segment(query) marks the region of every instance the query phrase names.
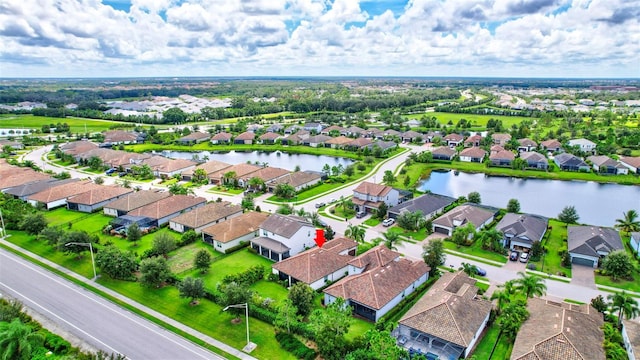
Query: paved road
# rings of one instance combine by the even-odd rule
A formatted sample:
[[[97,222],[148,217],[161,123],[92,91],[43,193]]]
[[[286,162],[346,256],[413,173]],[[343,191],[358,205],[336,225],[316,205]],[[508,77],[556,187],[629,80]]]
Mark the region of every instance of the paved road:
[[[224,359],[219,356],[188,341],[82,288],[56,275],[34,265],[0,248],[0,292],[22,301],[26,306],[57,323],[66,331],[84,340],[91,346],[109,353],[120,353],[126,355],[128,359]]]

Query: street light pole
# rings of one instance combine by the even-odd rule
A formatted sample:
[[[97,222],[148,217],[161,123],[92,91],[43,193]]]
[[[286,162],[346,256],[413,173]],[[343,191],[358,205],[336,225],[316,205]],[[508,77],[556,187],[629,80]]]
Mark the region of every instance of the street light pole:
[[[229,305],[224,308],[223,311],[227,311],[230,308],[243,308],[245,309],[246,321],[246,325],[247,345],[242,350],[248,353],[249,353],[254,350],[257,345],[253,343],[250,342],[249,327],[248,303],[243,303],[241,304]]]
[[[95,281],[97,277],[94,256],[91,242],[87,243],[69,242],[63,246],[67,247],[71,245],[84,246],[88,246],[90,250],[91,255],[92,265],[94,276],[92,280]]]

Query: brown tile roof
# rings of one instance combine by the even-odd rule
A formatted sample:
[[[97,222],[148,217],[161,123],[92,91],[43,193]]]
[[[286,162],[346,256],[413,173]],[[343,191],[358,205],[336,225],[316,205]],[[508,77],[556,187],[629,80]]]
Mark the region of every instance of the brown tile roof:
[[[496,152],[502,151],[506,150],[500,145],[493,145],[490,147],[490,151],[492,152]]]
[[[340,132],[344,130],[346,130],[342,127],[337,125],[332,125],[322,130],[321,133],[329,133],[332,131],[336,131]]]
[[[522,146],[533,147],[537,147],[538,144],[534,141],[530,139],[526,138],[522,138],[524,139],[518,139],[518,143]]]
[[[464,139],[465,138],[461,135],[456,133],[452,133],[447,135],[443,138],[443,140],[448,141],[460,141]]]
[[[508,150],[504,150],[504,149],[497,152],[492,152],[492,154],[488,157],[493,160],[493,159],[498,160],[498,159],[503,160],[514,160],[515,158],[515,154]]]
[[[326,141],[326,144],[339,145],[343,145],[351,142],[354,140],[351,138],[349,138],[345,136],[339,136]]]
[[[139,135],[133,132],[120,130],[113,130],[104,132],[104,142],[114,143],[115,142],[135,142]]]
[[[554,302],[537,298],[528,299],[527,307],[530,316],[523,324],[516,338],[512,352],[511,359],[528,359],[533,353],[538,359],[551,360],[596,360],[605,359],[605,354],[602,345],[604,337],[601,327],[603,323],[603,316],[589,305],[578,305]]]
[[[260,136],[259,137],[260,140],[275,140],[281,137],[282,136],[277,133],[272,132],[268,132]]]
[[[369,138],[357,138],[346,144],[346,146],[349,146],[362,147],[373,143],[373,140]]]
[[[179,141],[195,141],[204,139],[208,139],[212,136],[210,134],[197,131],[196,131],[180,138]]]
[[[349,264],[356,267],[361,269],[364,268],[372,268],[385,266],[396,259],[400,257],[401,254],[392,250],[388,249],[383,246],[377,246],[360,255],[349,262]]]
[[[213,202],[189,211],[176,217],[171,220],[172,222],[184,225],[191,228],[197,228],[225,218],[235,214],[242,213],[242,206],[225,201],[223,202]]]
[[[97,188],[94,188],[88,191],[78,195],[70,197],[67,201],[70,203],[74,203],[86,205],[92,205],[100,203],[133,192],[133,190],[118,186],[106,186],[102,185]]]
[[[0,189],[4,189],[12,187],[19,186],[32,182],[42,180],[50,179],[52,177],[47,174],[39,172],[27,167],[20,167],[8,165],[3,165],[0,169]]]
[[[620,157],[620,161],[631,166],[636,168],[640,168],[640,157]]]
[[[203,229],[202,232],[213,237],[217,241],[223,243],[227,243],[245,235],[256,232],[258,231],[261,224],[268,218],[269,214],[258,212],[249,212],[241,215]]]
[[[158,201],[133,210],[128,213],[128,215],[147,217],[153,219],[160,219],[169,215],[182,211],[186,209],[206,202],[205,198],[185,195],[173,195],[173,196],[162,199]]]
[[[468,137],[464,142],[466,144],[478,142],[481,142],[483,138],[481,135],[477,134],[476,134]]]
[[[440,147],[434,148],[431,152],[433,153],[431,154],[445,155],[450,157],[456,154],[456,150],[451,148],[447,146],[442,146]]]
[[[303,227],[314,227],[307,219],[298,216],[275,214],[265,220],[259,228],[286,238],[290,238]]]
[[[548,140],[542,141],[541,144],[544,148],[561,148],[562,146],[562,145],[558,140],[554,139],[550,139]]]
[[[251,178],[256,177],[261,179],[266,182],[280,177],[291,172],[288,170],[276,167],[265,167],[249,174],[247,178]]]
[[[243,133],[242,133],[237,136],[236,136],[235,140],[253,140],[255,137],[255,133],[248,131]]]
[[[495,133],[491,135],[493,141],[508,141],[511,139],[511,135],[506,133]]]
[[[322,175],[318,173],[313,172],[301,171],[293,172],[269,182],[270,185],[275,185],[284,183],[285,184],[289,184],[295,188],[302,185],[306,184],[317,179],[320,179]]]
[[[375,196],[383,196],[389,193],[392,187],[385,185],[372,183],[365,181],[359,184],[353,191],[357,193]]]
[[[486,156],[487,152],[481,148],[479,147],[472,147],[464,149],[460,152],[460,156],[467,156],[475,158],[481,158]]]
[[[520,154],[520,158],[526,161],[531,162],[548,162],[546,157],[543,155],[537,152],[532,151],[530,152],[523,152]]]
[[[83,182],[79,182],[67,183],[50,188],[27,197],[27,200],[37,201],[42,203],[46,203],[71,197],[71,196],[78,195],[101,186],[89,181],[85,181]]]
[[[339,238],[326,242],[322,248],[316,247],[293,256],[273,265],[273,268],[294,278],[307,284],[310,284],[338,270],[347,266],[349,262],[354,256],[348,254],[348,250],[357,248],[357,243],[351,239],[343,238]]]
[[[433,224],[449,227],[453,227],[454,221],[460,221],[462,226],[466,225],[466,223],[471,222],[476,229],[481,224],[482,224],[494,215],[495,212],[477,206],[469,205],[461,205],[434,220]]]
[[[181,169],[185,169],[192,166],[196,166],[196,162],[190,160],[182,159],[171,159],[161,156],[154,156],[150,158],[143,161],[143,163],[149,166],[153,171],[164,172],[170,173]]]
[[[118,210],[127,212],[152,203],[171,196],[170,192],[161,192],[145,190],[140,190],[123,198],[116,200],[105,205],[105,208],[110,208]]]
[[[432,335],[466,348],[473,340],[477,332],[490,312],[493,306],[491,302],[475,296],[478,290],[475,285],[476,281],[462,272],[453,273],[445,272],[401,319],[399,323],[424,333]]]
[[[225,132],[221,132],[216,134],[209,140],[214,141],[228,141],[232,138],[232,134],[227,133]]]
[[[261,169],[262,167],[250,164],[241,163],[239,164],[233,165],[227,168],[222,169],[210,174],[209,177],[214,179],[221,178],[228,172],[235,172],[237,178],[241,178],[246,176],[256,171]]]
[[[231,167],[231,164],[215,160],[210,160],[191,169],[185,170],[182,174],[183,176],[187,175],[188,176],[192,176],[196,169],[204,169],[207,174],[209,174],[226,169],[227,168]]]
[[[332,296],[351,300],[377,310],[381,309],[404,290],[429,271],[429,267],[422,261],[412,261],[405,258],[402,258],[396,261],[392,261],[383,266],[370,268],[360,274],[350,275],[333,284],[323,291]],[[376,248],[385,247],[382,245]]]
[[[66,154],[74,156],[85,152],[98,147],[98,145],[88,141],[80,141],[72,142],[60,145],[59,149]]]

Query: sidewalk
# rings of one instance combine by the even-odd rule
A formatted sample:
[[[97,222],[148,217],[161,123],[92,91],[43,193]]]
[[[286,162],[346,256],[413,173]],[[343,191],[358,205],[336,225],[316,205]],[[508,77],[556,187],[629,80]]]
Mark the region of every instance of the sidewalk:
[[[0,242],[4,245],[12,249],[41,262],[87,285],[105,293],[112,297],[117,299],[145,313],[178,329],[234,356],[243,360],[257,360],[257,359],[209,336],[201,333],[154,310],[149,308],[144,305],[130,299],[116,292],[79,275],[59,265],[37,255],[23,249],[18,246],[11,243],[2,238]]]

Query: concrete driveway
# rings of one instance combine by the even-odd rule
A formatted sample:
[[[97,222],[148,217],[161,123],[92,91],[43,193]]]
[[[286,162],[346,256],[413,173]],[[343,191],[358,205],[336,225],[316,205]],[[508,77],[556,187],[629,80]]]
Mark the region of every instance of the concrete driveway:
[[[571,284],[582,286],[594,289],[596,289],[594,269],[591,267],[582,265],[572,264],[572,273]]]

